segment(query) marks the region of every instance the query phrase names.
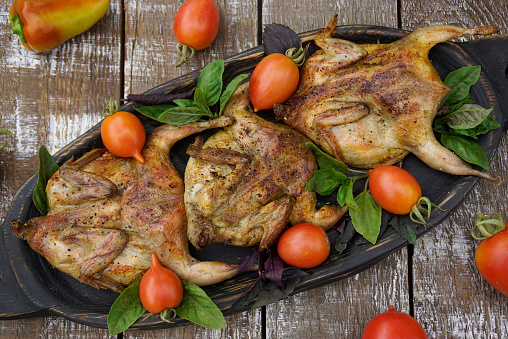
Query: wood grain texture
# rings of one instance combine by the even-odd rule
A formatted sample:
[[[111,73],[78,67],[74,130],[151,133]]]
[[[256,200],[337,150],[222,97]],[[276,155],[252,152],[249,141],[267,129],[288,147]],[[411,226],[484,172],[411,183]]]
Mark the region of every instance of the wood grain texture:
[[[113,1],[106,15],[90,30],[68,41],[58,48],[49,52],[38,54],[27,51],[20,43],[18,38],[11,33],[8,13],[12,0],[2,0],[1,4],[0,55],[0,87],[2,91],[0,110],[2,128],[8,128],[14,135],[6,139],[9,145],[0,154],[1,164],[0,179],[1,215],[3,220],[17,189],[38,167],[37,155],[40,144],[44,144],[52,154],[86,131],[101,120],[104,101],[110,95],[119,96],[120,80],[120,1]],[[57,337],[80,338],[104,337],[108,335],[107,331],[80,325],[60,317],[44,317],[0,322],[0,338],[39,337]]]
[[[317,338],[359,338],[360,332],[370,319],[377,314],[386,310],[392,304],[401,311],[409,313],[408,271],[407,250],[403,248],[373,267],[357,275],[324,287],[301,293],[267,307],[267,338],[295,338],[310,334]],[[309,8],[301,9],[296,3],[289,9],[280,1],[264,1],[263,6],[263,24],[275,22],[286,25],[295,31],[300,32],[325,26],[334,14],[338,13],[338,25],[359,24],[366,24],[393,27],[397,27],[397,14],[396,1],[387,1],[373,2],[341,1],[333,4],[325,1],[317,1]]]
[[[219,31],[216,39],[212,45],[196,54],[189,62],[178,68],[172,66],[178,62],[176,51],[177,42],[173,34],[173,18],[184,1],[157,0],[148,2],[128,1],[125,8],[126,27],[125,44],[126,55],[125,59],[125,95],[132,93],[140,93],[160,84],[203,67],[210,62],[218,59],[222,59],[253,47],[257,46],[257,2],[236,0],[232,1],[216,1],[220,15]],[[225,330],[214,330],[195,325],[190,325],[185,327],[151,331],[150,337],[157,338],[255,338],[262,330],[262,317],[261,308],[232,316],[226,318],[228,326]],[[146,331],[126,331],[123,338],[142,338],[147,336]]]
[[[504,296],[497,292],[481,278],[476,268],[474,260],[474,251],[478,242],[471,238],[470,231],[476,220],[476,211],[485,213],[498,212],[507,220],[508,202],[505,198],[508,192],[507,163],[507,139],[505,134],[494,160],[491,164],[489,172],[504,179],[502,186],[496,186],[482,179],[464,202],[452,216],[421,239],[414,247],[413,265],[415,318],[422,323],[430,338],[508,338],[508,305]],[[438,23],[454,24],[466,27],[474,27],[484,25],[497,25],[501,32],[508,33],[508,3],[504,1],[497,2],[493,1],[402,1],[401,13],[403,28],[410,29]],[[436,7],[444,10],[435,11]]]

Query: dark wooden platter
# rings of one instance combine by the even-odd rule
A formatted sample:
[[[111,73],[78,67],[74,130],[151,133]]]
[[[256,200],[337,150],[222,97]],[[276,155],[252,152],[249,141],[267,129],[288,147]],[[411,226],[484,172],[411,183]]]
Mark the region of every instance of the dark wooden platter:
[[[112,292],[95,289],[76,280],[51,267],[45,259],[30,249],[26,242],[15,238],[10,229],[10,220],[17,219],[23,222],[39,214],[32,202],[32,193],[37,181],[37,172],[19,188],[14,198],[12,206],[3,223],[0,241],[0,319],[7,319],[51,315],[59,315],[79,323],[106,328],[107,313],[118,294]],[[466,42],[442,43],[432,49],[430,57],[434,65],[442,77],[460,67],[471,65],[482,65],[482,75],[479,83],[472,88],[472,99],[484,107],[493,107],[492,116],[504,126],[479,138],[479,143],[491,160],[497,149],[503,132],[508,126],[508,35],[504,34]],[[308,271],[309,275],[301,280],[294,293],[318,287],[355,274],[373,265],[388,255],[409,244],[390,227],[375,245],[363,242],[354,242],[340,255],[333,250],[326,262],[318,267]],[[408,156],[404,161],[404,167],[414,175],[421,185],[424,194],[445,210],[433,213],[427,228],[419,227],[417,233],[418,237],[431,230],[458,207],[480,178],[448,175],[431,169],[414,156]],[[358,43],[388,43],[400,39],[409,32],[377,26],[342,26],[335,29],[334,36]],[[230,305],[257,279],[257,273],[251,272],[203,289],[228,316]],[[93,148],[103,147],[100,137],[100,123],[54,155],[59,165],[71,157],[77,158]],[[264,55],[262,45],[226,59],[225,82],[242,73],[250,73]],[[215,245],[202,251],[193,251],[192,255],[199,259],[239,262],[244,256],[250,254],[250,249]],[[194,75],[192,73],[162,84],[146,93],[182,92],[194,88]],[[171,158],[175,166],[182,174],[188,158],[185,152],[188,144],[194,140],[193,136],[176,144],[171,151]],[[167,324],[154,316],[134,325],[133,328],[150,329],[188,324],[184,319],[175,319],[174,324]],[[311,43],[316,31],[299,34],[304,43]],[[149,130],[156,126],[156,122],[144,119],[145,127]],[[123,110],[134,112],[135,104],[131,103],[122,106]],[[338,232],[331,229],[329,233],[332,243]],[[272,112],[262,112],[269,119]]]

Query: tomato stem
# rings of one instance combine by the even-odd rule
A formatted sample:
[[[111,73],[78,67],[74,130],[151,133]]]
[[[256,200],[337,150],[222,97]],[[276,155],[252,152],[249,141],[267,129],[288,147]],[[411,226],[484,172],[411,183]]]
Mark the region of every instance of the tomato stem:
[[[496,213],[491,213],[486,216],[484,216],[482,212],[478,212],[477,215],[479,219],[476,223],[471,232],[472,237],[477,240],[483,240],[489,238],[505,229],[505,224],[500,214]],[[477,235],[478,232],[481,233],[481,236]]]
[[[159,314],[162,321],[169,323],[172,323],[172,320],[176,318],[177,314],[175,309],[169,308],[168,308],[164,310]]]
[[[299,67],[303,65],[305,61],[306,53],[309,46],[308,44],[305,48],[301,47],[299,49],[295,47],[289,49],[285,52],[285,56],[289,58]]]
[[[103,115],[106,117],[112,115],[118,111],[119,111],[120,107],[119,101],[113,99],[115,98],[111,97],[107,99],[106,100],[106,105],[104,109],[103,110]]]
[[[425,197],[421,197],[413,207],[410,213],[410,218],[413,222],[421,224],[425,226],[427,225],[426,218],[427,220],[431,217],[432,208],[436,208],[443,211],[443,209],[431,202],[429,198]],[[422,215],[425,214],[425,217]],[[423,206],[426,205],[426,207]]]
[[[176,68],[180,66],[191,59],[194,56],[195,52],[194,48],[191,47],[187,45],[178,42],[177,47],[177,52],[180,57],[180,61],[175,65],[173,66]]]

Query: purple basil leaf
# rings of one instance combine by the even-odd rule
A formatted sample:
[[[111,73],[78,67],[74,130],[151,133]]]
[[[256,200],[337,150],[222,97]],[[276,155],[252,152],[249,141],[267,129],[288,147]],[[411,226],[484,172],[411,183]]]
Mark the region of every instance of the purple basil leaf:
[[[194,90],[189,91],[181,93],[163,94],[129,94],[126,100],[136,102],[145,105],[158,105],[171,103],[174,99],[183,99],[192,98]]]
[[[339,223],[334,226],[334,228],[336,228],[340,233],[344,233],[344,231],[346,223],[346,218],[342,218]]]
[[[259,278],[233,303],[228,312],[233,312],[241,310],[248,306],[259,294],[263,286],[263,279]]]
[[[352,220],[347,220],[343,232],[336,238],[335,243],[335,247],[336,251],[340,254],[341,253],[346,249],[348,244],[354,236],[356,233],[356,231],[351,221]]]
[[[273,281],[267,281],[263,284],[262,288],[259,292],[256,300],[252,307],[253,308],[261,307],[278,301],[282,299],[286,296],[283,289],[281,290]]]
[[[281,290],[273,281],[266,281],[262,288],[259,292],[257,299],[252,307],[255,308],[267,305],[278,301],[290,295],[294,290],[300,281],[302,277],[298,277],[294,278],[288,279],[285,282],[285,287]]]
[[[269,280],[273,282],[278,286],[280,290],[284,290],[284,286],[282,282],[282,276],[284,267],[284,263],[278,255],[276,251],[269,250],[268,256],[264,263],[264,267],[266,276]]]
[[[383,235],[386,230],[387,230],[390,223],[394,215],[391,213],[383,209],[382,211],[381,218],[380,232],[378,238],[379,240]]]
[[[266,26],[262,36],[263,42],[264,51],[266,55],[274,53],[278,53],[285,54],[286,51],[291,48],[295,48],[299,49],[302,45],[301,40],[295,32],[286,26],[278,24],[270,24]]]
[[[289,296],[294,290],[299,283],[302,277],[295,277],[297,278],[292,278],[285,281],[285,287],[284,292],[285,296]]]
[[[308,273],[301,269],[296,267],[288,267],[284,269],[283,272],[282,280],[285,282],[291,279],[297,278],[301,278],[309,275]]]
[[[407,216],[394,215],[390,222],[390,224],[399,235],[401,236],[411,244],[415,244],[416,240],[416,230],[418,225],[410,220]]]
[[[237,273],[238,274],[248,271],[255,265],[258,260],[260,256],[260,252],[258,247],[257,247],[253,249],[253,253],[250,255],[244,258],[239,264],[238,270]]]
[[[197,84],[199,76],[200,76],[201,71],[199,70],[195,70],[193,71],[194,77],[194,82]]]

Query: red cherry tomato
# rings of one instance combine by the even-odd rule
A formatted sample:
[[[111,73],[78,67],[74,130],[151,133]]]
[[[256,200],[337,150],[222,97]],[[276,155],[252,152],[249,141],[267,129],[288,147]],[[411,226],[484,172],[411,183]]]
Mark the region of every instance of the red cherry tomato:
[[[144,160],[141,154],[146,138],[146,133],[140,120],[132,113],[122,111],[118,111],[104,119],[101,125],[101,138],[106,148],[115,155],[121,157],[132,157],[144,164]]]
[[[505,229],[484,240],[481,241],[476,250],[475,259],[478,270],[485,280],[498,291],[508,297],[508,223],[505,224]]]
[[[215,40],[219,27],[219,12],[217,6],[213,0],[187,0],[180,8],[177,13],[174,20],[173,27],[175,37],[178,42],[193,48],[196,52],[207,47]]]
[[[140,297],[142,304],[149,313],[157,314],[168,308],[175,308],[181,303],[183,296],[183,287],[180,278],[172,271],[162,266],[159,262],[156,254],[152,254],[152,266],[142,277],[139,289]]]
[[[381,207],[387,211],[395,214],[404,215],[410,213],[412,208],[418,201],[422,195],[420,186],[415,178],[408,171],[396,166],[381,166],[369,171],[369,189],[374,199]]]
[[[277,252],[283,261],[292,266],[305,269],[314,267],[319,265],[326,260],[330,251],[330,243],[326,232],[318,226],[308,223],[303,223],[292,226],[281,235],[277,245]]]
[[[422,327],[414,318],[407,314],[396,311],[394,307],[390,305],[389,310],[372,318],[365,328],[363,333],[361,339],[421,339],[427,339],[428,337]]]
[[[273,53],[262,59],[255,68],[251,76],[249,87],[249,95],[255,111],[268,109],[272,109],[274,103],[280,104],[287,100],[294,92],[298,86],[299,78],[299,71],[294,61],[282,54],[278,53]]]

